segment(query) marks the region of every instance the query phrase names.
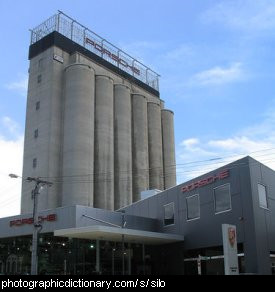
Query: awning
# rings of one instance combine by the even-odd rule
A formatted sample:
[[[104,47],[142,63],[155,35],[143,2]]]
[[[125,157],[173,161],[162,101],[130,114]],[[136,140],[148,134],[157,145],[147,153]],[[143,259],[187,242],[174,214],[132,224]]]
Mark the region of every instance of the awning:
[[[153,232],[131,229],[95,225],[95,226],[55,230],[53,235],[56,236],[74,238],[88,239],[93,240],[104,240],[108,241],[121,242],[123,233],[125,242],[136,243],[142,243],[152,245],[173,243],[183,241],[184,237],[179,235],[164,233]]]

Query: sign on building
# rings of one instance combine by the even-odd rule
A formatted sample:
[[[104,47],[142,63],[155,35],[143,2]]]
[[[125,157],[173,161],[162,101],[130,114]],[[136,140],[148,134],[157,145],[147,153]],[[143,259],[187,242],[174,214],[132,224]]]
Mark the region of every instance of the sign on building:
[[[233,225],[223,224],[222,227],[223,242],[224,258],[224,263],[225,275],[239,275],[238,259],[237,242],[237,237],[236,226]]]

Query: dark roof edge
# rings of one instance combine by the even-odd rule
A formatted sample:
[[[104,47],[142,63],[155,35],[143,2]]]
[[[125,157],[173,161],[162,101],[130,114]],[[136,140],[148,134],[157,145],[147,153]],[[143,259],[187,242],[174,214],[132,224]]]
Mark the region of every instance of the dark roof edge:
[[[117,67],[80,45],[76,43],[59,33],[55,31],[33,44],[29,48],[29,60],[33,58],[44,51],[53,46],[56,46],[70,54],[78,52],[84,55],[90,59],[103,66],[126,79],[145,90],[159,98],[160,95],[158,91],[146,84]]]

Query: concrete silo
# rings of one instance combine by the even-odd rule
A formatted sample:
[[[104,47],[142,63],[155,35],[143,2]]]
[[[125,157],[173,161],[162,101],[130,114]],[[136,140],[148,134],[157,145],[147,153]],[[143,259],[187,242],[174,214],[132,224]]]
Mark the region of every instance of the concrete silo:
[[[124,85],[120,84],[116,84],[114,87],[114,191],[116,195],[115,198],[115,209],[118,209],[124,206],[128,205],[132,203],[132,145],[131,141],[132,137],[131,116],[131,99],[130,88]]]
[[[63,172],[62,197],[62,206],[74,205],[78,204],[92,206],[93,204],[93,185],[91,182],[93,172],[94,156],[94,126],[94,71],[87,65],[77,63],[66,67],[65,72],[64,109],[63,156],[62,170]]]
[[[162,127],[163,149],[163,155],[164,177],[164,185],[165,189],[167,189],[176,185],[176,170],[175,153],[174,130],[174,114],[173,112],[169,110],[164,109],[162,110],[161,111]]]
[[[173,115],[169,110],[165,110],[165,101],[160,99],[159,86],[159,75],[151,69],[65,14],[60,12],[32,30],[29,53],[30,67],[24,152],[24,160],[23,177],[39,177],[53,183],[53,187],[42,190],[37,209],[42,210],[71,205],[82,205],[111,210],[115,210],[140,200],[141,192],[153,189],[162,190],[175,185],[175,161]],[[23,180],[22,187],[21,213],[32,212],[33,204],[30,185]]]
[[[163,160],[162,137],[161,113],[160,105],[156,103],[152,102],[147,102],[148,116],[148,141],[149,163],[149,183],[150,189],[155,189],[162,190],[164,189],[163,172]]]
[[[95,160],[94,169],[94,207],[99,208],[113,210],[114,208],[114,112],[113,81],[110,77],[101,75],[96,75],[95,90],[95,145],[94,162]]]
[[[140,192],[149,189],[149,171],[148,148],[148,133],[147,110],[147,103],[146,99],[143,95],[137,94],[132,94],[132,140],[133,174],[133,202],[140,200]]]

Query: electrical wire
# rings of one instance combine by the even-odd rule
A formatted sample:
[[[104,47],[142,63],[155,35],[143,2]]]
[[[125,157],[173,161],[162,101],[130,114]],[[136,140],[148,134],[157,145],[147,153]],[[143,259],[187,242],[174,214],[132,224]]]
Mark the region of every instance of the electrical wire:
[[[125,181],[129,180],[129,177],[136,178],[143,178],[147,176],[164,178],[169,176],[174,175],[174,172],[168,173],[167,171],[165,175],[157,174],[153,173],[164,168],[160,167],[151,168],[143,169],[138,169],[139,173],[143,172],[143,174],[139,174],[133,175],[133,172],[124,171],[118,172],[108,172],[83,174],[64,176],[50,176],[52,177],[41,176],[40,178],[46,179],[50,179],[54,183],[84,183],[107,182],[111,182],[115,179],[121,181]],[[270,151],[275,149],[275,148],[269,148],[247,153],[249,154],[240,154],[230,155],[222,157],[218,157],[204,160],[192,161],[190,162],[166,166],[166,170],[170,168],[172,170],[177,169],[177,175],[182,174],[189,173],[198,173],[205,172],[213,170],[213,167],[219,167],[219,165],[233,162],[227,158],[230,158],[244,156],[257,153]],[[269,158],[261,159],[263,163],[273,162],[275,158],[273,159]],[[274,155],[274,153],[266,153],[257,156],[260,157]],[[124,177],[120,177],[124,174],[128,174]],[[199,163],[199,165],[191,165]],[[204,168],[202,170],[196,168]],[[71,181],[67,181],[68,178]],[[0,193],[4,192],[2,190]]]

